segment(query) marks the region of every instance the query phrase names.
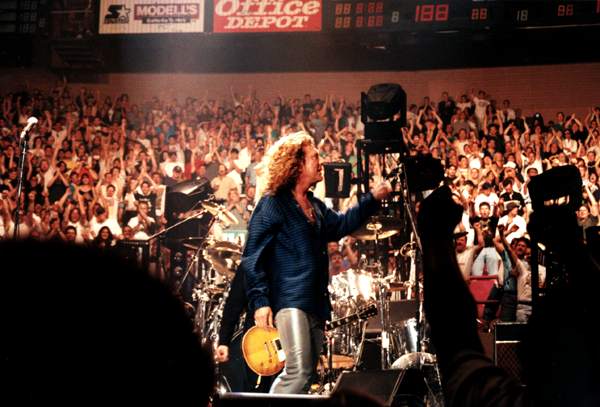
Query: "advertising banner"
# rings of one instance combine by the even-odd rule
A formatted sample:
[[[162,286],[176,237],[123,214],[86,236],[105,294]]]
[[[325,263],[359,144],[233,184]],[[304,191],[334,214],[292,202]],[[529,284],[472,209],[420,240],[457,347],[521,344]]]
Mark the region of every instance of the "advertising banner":
[[[218,33],[270,32],[309,32],[321,31],[322,17],[322,0],[214,0],[213,21],[213,32]]]
[[[101,0],[99,18],[99,34],[106,34],[167,33],[192,33],[204,31],[204,0]]]

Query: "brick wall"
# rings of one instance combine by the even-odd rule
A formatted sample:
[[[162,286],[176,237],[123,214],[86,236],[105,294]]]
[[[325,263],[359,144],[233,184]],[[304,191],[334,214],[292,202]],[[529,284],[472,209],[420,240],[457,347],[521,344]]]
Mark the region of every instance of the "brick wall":
[[[161,97],[182,99],[188,96],[202,97],[206,93],[217,99],[228,98],[230,85],[239,93],[247,94],[249,85],[256,89],[260,97],[269,100],[279,94],[300,97],[306,93],[321,97],[328,93],[345,96],[348,100],[357,101],[361,91],[366,91],[371,84],[389,82],[399,83],[407,92],[409,103],[420,103],[423,96],[429,95],[433,100],[438,100],[442,91],[446,90],[455,97],[472,89],[484,89],[496,100],[510,99],[513,107],[520,107],[528,116],[538,110],[547,118],[554,117],[556,111],[562,110],[569,114],[574,112],[580,117],[585,116],[590,106],[600,105],[600,64],[586,64],[441,70],[402,72],[327,72],[307,73],[203,74],[172,73],[168,74],[109,74],[104,76],[103,84],[72,84],[76,91],[81,86],[100,88],[102,94],[109,93],[115,95],[122,92],[128,93],[133,101],[146,100],[156,95]],[[9,89],[17,83],[23,83],[25,77],[33,85],[48,78],[47,74],[28,75],[26,70],[17,73],[0,75],[0,86],[4,89]]]

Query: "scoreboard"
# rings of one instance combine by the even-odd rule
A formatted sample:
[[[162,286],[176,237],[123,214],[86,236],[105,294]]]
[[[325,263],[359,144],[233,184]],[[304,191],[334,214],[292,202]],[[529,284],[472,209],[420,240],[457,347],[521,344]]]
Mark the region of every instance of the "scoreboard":
[[[324,15],[323,29],[333,31],[350,30],[399,31],[442,31],[475,30],[495,28],[509,29],[514,28],[533,28],[569,26],[600,25],[600,0],[540,0],[518,1],[483,0],[333,0],[327,3]]]
[[[38,29],[38,25],[45,24],[45,17],[41,16],[46,5],[46,0],[2,0],[0,3],[0,34],[9,34],[32,35],[36,33]]]

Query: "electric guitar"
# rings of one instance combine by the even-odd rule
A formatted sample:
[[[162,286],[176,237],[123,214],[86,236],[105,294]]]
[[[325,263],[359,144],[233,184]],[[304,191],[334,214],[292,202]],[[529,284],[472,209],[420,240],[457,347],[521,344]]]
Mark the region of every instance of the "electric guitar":
[[[276,328],[272,327],[266,327],[262,328],[255,326],[247,331],[242,340],[242,350],[244,358],[250,369],[260,376],[271,376],[282,370],[285,364],[285,354],[282,348],[278,332]],[[373,303],[360,309],[355,313],[348,316],[331,321],[326,322],[325,330],[328,331],[339,327],[357,320],[365,319],[377,315],[377,306]]]

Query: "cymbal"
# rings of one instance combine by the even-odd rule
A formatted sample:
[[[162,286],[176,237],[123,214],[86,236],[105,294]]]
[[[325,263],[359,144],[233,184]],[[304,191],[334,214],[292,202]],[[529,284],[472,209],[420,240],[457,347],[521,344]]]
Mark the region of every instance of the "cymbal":
[[[226,241],[218,241],[206,247],[205,254],[206,258],[217,272],[218,273],[230,279],[234,277],[236,269],[241,260],[242,251],[240,245]]]
[[[208,248],[209,249],[220,252],[229,252],[237,254],[241,256],[242,252],[242,250],[241,246],[235,243],[227,241],[215,241],[209,245]]]
[[[214,216],[227,227],[232,225],[239,224],[238,220],[235,215],[224,206],[211,201],[203,201],[202,204],[203,208]]]
[[[400,223],[398,219],[390,217],[377,216],[373,216],[357,230],[352,233],[352,236],[360,240],[367,240],[386,239],[400,232]]]
[[[179,243],[183,245],[185,247],[192,250],[197,250],[201,249],[206,239],[205,237],[189,237],[185,238],[179,239]]]
[[[410,285],[409,283],[401,282],[390,282],[389,285],[388,291],[405,291],[409,289]]]
[[[214,295],[217,294],[221,294],[225,292],[226,291],[226,287],[213,284],[211,284],[203,288],[207,291],[207,292]]]

